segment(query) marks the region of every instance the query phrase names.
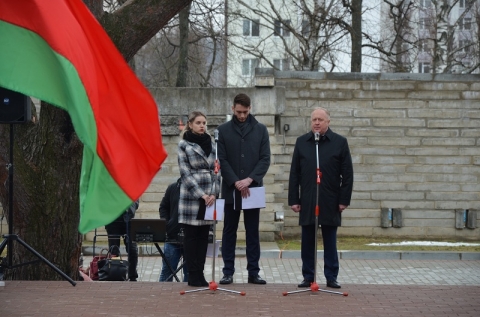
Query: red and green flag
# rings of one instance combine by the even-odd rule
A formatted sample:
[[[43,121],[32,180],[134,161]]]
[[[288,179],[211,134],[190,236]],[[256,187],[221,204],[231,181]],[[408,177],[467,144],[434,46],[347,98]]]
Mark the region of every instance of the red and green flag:
[[[0,86],[37,98],[66,110],[70,116],[77,134],[84,146],[80,186],[80,218],[79,231],[83,233],[112,222],[135,200],[146,190],[167,155],[162,143],[158,110],[155,101],[124,60],[104,30],[81,0],[0,0]]]

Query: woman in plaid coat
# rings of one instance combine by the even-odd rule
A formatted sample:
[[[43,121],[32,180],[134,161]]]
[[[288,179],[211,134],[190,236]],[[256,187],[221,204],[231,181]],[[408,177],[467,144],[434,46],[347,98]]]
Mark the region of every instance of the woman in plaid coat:
[[[210,136],[206,131],[206,116],[198,111],[194,111],[189,116],[188,122],[183,132],[182,138],[178,146],[178,160],[182,182],[180,189],[179,212],[179,223],[184,224],[184,255],[187,265],[189,274],[188,285],[193,286],[209,286],[203,274],[208,244],[209,227],[214,223],[210,220],[204,220],[205,206],[213,205],[220,189],[220,176],[214,174],[215,154],[215,147]]]

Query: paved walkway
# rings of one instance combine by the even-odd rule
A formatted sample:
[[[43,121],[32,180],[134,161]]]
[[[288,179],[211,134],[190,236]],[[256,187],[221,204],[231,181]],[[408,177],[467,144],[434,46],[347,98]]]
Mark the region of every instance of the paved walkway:
[[[243,256],[236,259],[237,272],[234,276],[234,284],[225,286],[225,289],[246,292],[245,296],[219,290],[214,291],[208,290],[180,295],[181,291],[196,290],[185,283],[157,283],[161,268],[161,257],[144,255],[139,260],[139,282],[78,282],[74,288],[66,281],[5,281],[5,286],[0,287],[0,316],[83,316],[113,315],[118,316],[271,316],[279,317],[306,316],[463,316],[480,316],[480,254],[457,254],[452,257],[452,253],[421,253],[411,254],[402,259],[402,254],[388,253],[357,253],[352,260],[353,253],[341,252],[339,282],[343,285],[340,290],[326,288],[322,270],[322,257],[319,255],[318,280],[320,292],[306,292],[284,296],[283,293],[298,290],[296,286],[301,280],[301,261],[295,253],[283,253],[263,247],[261,262],[261,276],[267,280],[268,285],[257,285],[247,284],[246,260]],[[206,273],[207,281],[212,279],[212,258],[207,258]],[[222,259],[217,258],[215,282],[221,278]],[[85,256],[84,263],[88,265],[92,256]],[[323,290],[340,292],[329,294]]]
[[[436,260],[341,260],[338,281],[343,284],[404,285],[463,285],[480,286],[480,261]],[[302,280],[300,259],[269,259],[260,259],[261,276],[266,279],[267,283],[296,285]],[[137,268],[140,281],[151,282],[158,281],[162,267],[161,258],[157,256],[141,257]],[[237,271],[234,276],[234,283],[247,283],[248,274],[246,270],[247,262],[246,258],[237,258],[235,266]],[[205,269],[205,275],[208,281],[212,279],[212,258],[208,258]],[[318,274],[317,280],[319,284],[325,282],[323,275],[323,263],[320,257],[317,270]],[[218,258],[216,262],[216,269],[215,280],[219,281],[222,276],[221,269],[223,265],[222,259]],[[87,257],[85,263],[89,263],[91,258]]]

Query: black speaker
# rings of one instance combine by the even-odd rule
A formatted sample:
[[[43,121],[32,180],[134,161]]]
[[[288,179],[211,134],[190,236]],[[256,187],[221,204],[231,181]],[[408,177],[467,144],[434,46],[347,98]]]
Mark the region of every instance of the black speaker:
[[[28,122],[31,118],[31,111],[30,98],[23,94],[0,87],[0,123],[23,123]]]

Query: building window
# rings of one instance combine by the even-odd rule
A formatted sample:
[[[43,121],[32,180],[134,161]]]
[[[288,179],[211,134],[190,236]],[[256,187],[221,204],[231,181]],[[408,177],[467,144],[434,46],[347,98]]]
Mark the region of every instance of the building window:
[[[420,0],[420,6],[423,8],[427,8],[431,7],[431,0]]]
[[[459,3],[459,7],[461,8],[465,8],[465,0],[460,0]]]
[[[430,63],[419,63],[419,73],[430,73]]]
[[[288,28],[290,27],[291,23],[291,21],[289,20],[284,20],[283,22],[279,20],[275,20],[274,23],[274,35],[277,36],[281,36],[286,37],[290,36],[290,32]]]
[[[273,60],[274,66],[275,68],[282,71],[286,71],[290,70],[289,61],[288,59],[275,59]]]
[[[460,50],[466,53],[470,52],[471,43],[470,40],[460,40],[459,45],[460,43]]]
[[[245,76],[253,76],[255,72],[255,68],[258,67],[259,61],[258,63],[258,59],[243,59],[242,62],[242,75]]]
[[[420,18],[419,23],[420,21],[419,25],[420,29],[428,29],[431,23],[431,22],[429,18]]]
[[[471,28],[471,26],[472,18],[468,17],[469,18],[464,18],[460,21],[459,25],[459,29],[462,30],[470,30]]]
[[[429,52],[429,47],[428,43],[429,44],[427,39],[421,39],[423,40],[419,40],[418,45],[420,53],[421,52]]]
[[[260,27],[259,20],[248,20],[246,18],[243,22],[243,35],[246,36],[259,36],[259,29]]]
[[[302,23],[302,35],[304,38],[308,38],[310,35],[311,29],[310,22],[307,20],[303,20]]]

